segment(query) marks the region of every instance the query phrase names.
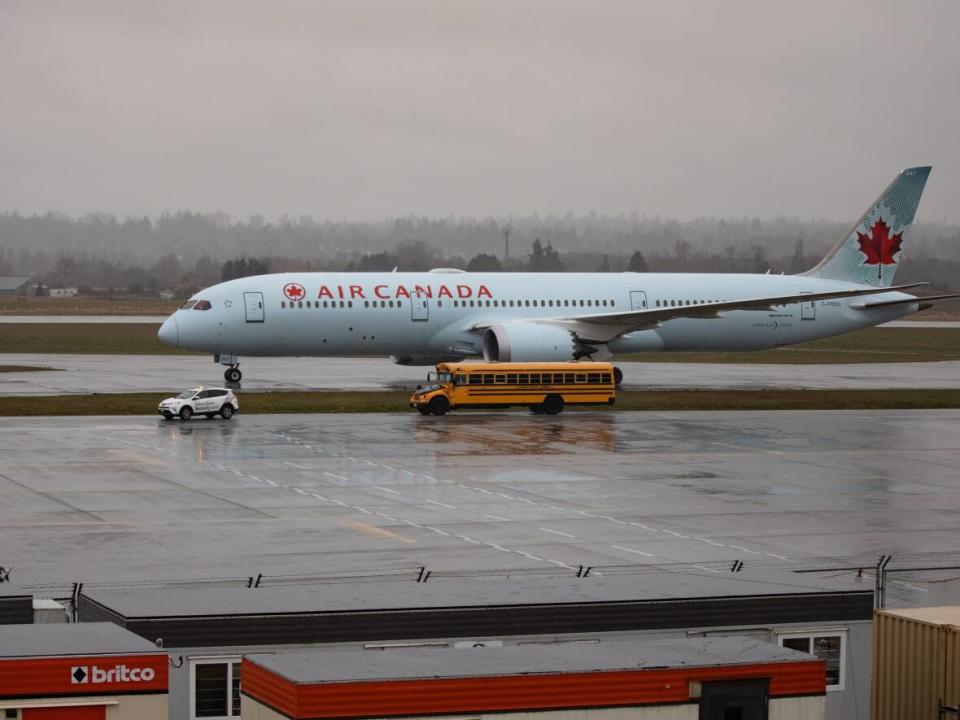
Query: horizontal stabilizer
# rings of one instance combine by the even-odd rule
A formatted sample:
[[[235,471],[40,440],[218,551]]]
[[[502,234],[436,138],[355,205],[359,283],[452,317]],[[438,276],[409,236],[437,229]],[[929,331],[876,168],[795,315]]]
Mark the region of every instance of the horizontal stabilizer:
[[[951,300],[960,299],[960,293],[942,295],[910,298],[886,301],[866,302],[851,303],[850,308],[858,310],[865,310],[884,307],[890,307],[902,305],[919,304],[923,310],[931,306],[937,302]]]

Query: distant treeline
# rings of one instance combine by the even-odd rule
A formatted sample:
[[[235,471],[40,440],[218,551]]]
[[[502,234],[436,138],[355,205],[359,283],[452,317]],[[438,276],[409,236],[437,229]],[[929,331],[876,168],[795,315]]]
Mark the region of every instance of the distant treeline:
[[[304,270],[424,270],[439,266],[481,271],[582,271],[799,272],[812,266],[850,227],[839,223],[785,219],[702,219],[679,221],[641,215],[600,216],[596,214],[500,219],[406,218],[377,222],[317,222],[308,217],[268,222],[258,215],[239,223],[222,214],[175,213],[154,220],[96,215],[76,219],[52,213],[40,216],[0,215],[0,275],[29,275],[46,285],[150,293],[169,288],[182,293],[225,279],[269,271]],[[928,280],[937,288],[960,287],[960,225],[918,224],[912,228],[898,282]],[[511,253],[504,257],[507,238]]]

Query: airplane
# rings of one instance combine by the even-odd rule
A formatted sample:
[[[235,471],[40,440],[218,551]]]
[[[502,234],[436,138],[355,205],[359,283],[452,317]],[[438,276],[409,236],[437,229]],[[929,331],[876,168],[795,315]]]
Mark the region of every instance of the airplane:
[[[471,273],[443,267],[426,272],[335,273],[317,272],[266,274],[223,282],[196,293],[160,326],[158,338],[167,345],[214,354],[214,361],[224,365],[227,383],[241,381],[240,356],[387,356],[400,365],[430,365],[450,360],[519,361],[607,360],[620,353],[671,351],[752,351],[791,345],[875,326],[928,308],[937,301],[959,298],[960,294],[918,297],[905,292],[927,283],[893,286],[894,276],[931,167],[922,165],[901,171],[835,247],[812,269],[796,275],[712,273]]]

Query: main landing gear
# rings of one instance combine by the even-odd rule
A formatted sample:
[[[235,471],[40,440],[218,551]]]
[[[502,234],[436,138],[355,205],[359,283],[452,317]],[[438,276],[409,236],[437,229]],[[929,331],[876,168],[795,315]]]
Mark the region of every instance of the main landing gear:
[[[224,378],[227,383],[236,384],[240,382],[242,378],[242,373],[237,365],[232,365],[224,373]]]

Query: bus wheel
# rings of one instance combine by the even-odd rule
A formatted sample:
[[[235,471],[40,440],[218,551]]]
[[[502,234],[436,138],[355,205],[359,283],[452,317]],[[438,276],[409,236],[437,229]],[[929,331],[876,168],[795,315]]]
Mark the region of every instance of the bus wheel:
[[[563,411],[564,403],[562,397],[555,395],[551,395],[546,397],[542,406],[545,413],[549,415],[556,415]]]
[[[431,410],[429,407],[420,405],[422,406],[417,407],[418,412],[422,415],[426,416],[431,414]]]
[[[543,414],[545,413],[544,409],[542,405],[530,405],[529,408],[534,414]]]
[[[447,413],[450,408],[450,404],[448,399],[442,395],[438,395],[429,401],[429,409],[434,415],[441,416]]]
[[[618,386],[620,385],[623,379],[623,374],[622,370],[618,367],[614,367],[613,372],[615,385]]]

